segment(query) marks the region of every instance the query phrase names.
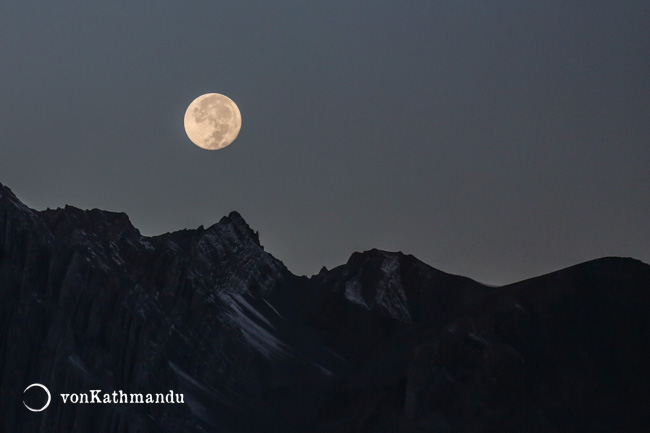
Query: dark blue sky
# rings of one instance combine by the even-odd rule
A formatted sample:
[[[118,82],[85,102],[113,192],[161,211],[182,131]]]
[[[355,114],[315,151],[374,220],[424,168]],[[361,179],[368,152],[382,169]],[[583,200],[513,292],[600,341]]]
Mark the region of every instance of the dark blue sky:
[[[511,282],[604,255],[632,256],[650,262],[650,5],[645,1],[430,1],[182,1],[31,1],[0,1],[0,180],[32,208],[74,206],[127,212],[144,235],[211,224],[236,209],[260,235],[263,245],[297,274],[311,274],[345,262],[352,251],[376,248],[409,252],[437,268],[495,284]],[[183,133],[185,107],[197,96],[212,91],[232,97],[242,111],[243,125],[238,140],[226,149],[212,152],[199,149]]]

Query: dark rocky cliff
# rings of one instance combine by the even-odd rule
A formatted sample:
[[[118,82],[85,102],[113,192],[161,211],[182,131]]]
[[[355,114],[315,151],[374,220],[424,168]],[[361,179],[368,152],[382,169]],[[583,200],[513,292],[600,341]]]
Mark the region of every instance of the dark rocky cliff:
[[[409,255],[374,250],[353,254],[347,263],[309,278],[296,276],[263,249],[257,236],[235,211],[213,226],[144,238],[124,214],[75,208],[35,211],[24,206],[9,189],[0,185],[0,432],[8,432],[380,432],[501,432],[646,431],[650,401],[649,356],[650,266],[631,259],[601,259],[505,287],[493,288],[436,270]],[[184,404],[63,404],[58,394],[93,390],[147,393],[174,391],[184,393]],[[44,412],[30,413],[22,404],[26,385],[42,382],[54,393],[51,405]]]

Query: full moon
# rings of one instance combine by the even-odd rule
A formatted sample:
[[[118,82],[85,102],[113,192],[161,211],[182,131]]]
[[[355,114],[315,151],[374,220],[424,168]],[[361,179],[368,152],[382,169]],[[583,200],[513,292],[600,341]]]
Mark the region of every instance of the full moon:
[[[230,145],[237,137],[241,129],[242,121],[241,114],[236,104],[229,98],[221,94],[209,93],[198,97],[187,108],[184,119],[184,126],[188,137],[195,145],[208,150],[218,150]]]

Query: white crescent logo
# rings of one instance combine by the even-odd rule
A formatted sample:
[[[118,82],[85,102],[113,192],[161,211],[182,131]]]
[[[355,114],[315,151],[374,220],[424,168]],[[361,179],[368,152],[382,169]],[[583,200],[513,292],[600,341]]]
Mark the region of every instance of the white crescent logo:
[[[41,408],[40,409],[36,409],[29,407],[23,400],[23,403],[27,409],[33,412],[40,412],[44,410],[50,405],[51,399],[51,395],[48,389],[48,388],[43,385],[38,383],[36,383],[29,385],[24,391],[24,393],[28,390],[33,387],[39,387],[43,389],[46,393],[47,395],[47,401],[45,405]]]

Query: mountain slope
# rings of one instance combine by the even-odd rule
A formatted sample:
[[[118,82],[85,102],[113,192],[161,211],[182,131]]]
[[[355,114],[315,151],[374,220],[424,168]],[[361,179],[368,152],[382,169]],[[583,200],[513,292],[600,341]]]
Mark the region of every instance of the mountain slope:
[[[70,207],[39,212],[25,207],[7,187],[0,185],[0,431],[199,432],[323,432],[642,431],[650,386],[646,377],[650,266],[631,259],[600,259],[506,287],[493,288],[431,268],[412,256],[376,250],[353,254],[347,263],[309,278],[296,276],[263,249],[256,234],[235,211],[207,229],[185,230],[144,238],[124,214]],[[185,394],[184,404],[63,405],[59,393],[87,392],[92,389],[146,393],[176,391]],[[28,412],[21,403],[37,397],[22,392],[31,383],[44,383],[55,395],[49,408],[41,413]]]

